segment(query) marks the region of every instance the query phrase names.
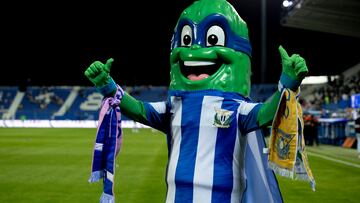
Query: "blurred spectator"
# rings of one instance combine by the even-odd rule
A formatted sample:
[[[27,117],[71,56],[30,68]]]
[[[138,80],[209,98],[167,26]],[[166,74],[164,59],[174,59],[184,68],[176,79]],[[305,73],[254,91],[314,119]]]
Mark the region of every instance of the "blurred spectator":
[[[347,78],[342,74],[335,78],[328,76],[328,83],[317,88],[313,92],[310,97],[307,98],[307,103],[311,106],[307,106],[307,109],[316,110],[320,111],[324,108],[329,108],[334,110],[334,108],[345,109],[350,107],[350,98],[352,94],[360,93],[360,71]]]
[[[358,112],[357,119],[355,121],[355,131],[357,139],[357,144],[358,158],[360,158],[360,108],[359,110],[359,114]]]
[[[317,147],[318,145],[319,147],[318,130],[318,120],[314,115],[310,114],[304,114],[304,132],[305,144],[308,145],[312,146],[314,144],[314,140]]]
[[[45,87],[41,89],[39,94],[35,96],[34,97],[31,91],[26,92],[26,95],[30,102],[33,103],[40,105],[41,110],[42,109],[46,109],[47,107],[50,103],[54,103],[57,105],[62,105],[64,102],[62,98],[58,96],[53,92],[52,93],[48,87]]]
[[[0,110],[3,110],[4,108],[3,94],[3,91],[0,90]]]
[[[3,101],[3,91],[0,90],[0,105]]]

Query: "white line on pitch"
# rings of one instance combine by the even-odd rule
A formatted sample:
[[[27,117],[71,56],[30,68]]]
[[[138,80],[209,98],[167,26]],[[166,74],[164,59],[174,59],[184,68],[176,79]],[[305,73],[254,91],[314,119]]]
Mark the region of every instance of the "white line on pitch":
[[[339,163],[350,166],[358,168],[360,168],[360,165],[358,164],[351,163],[337,159],[328,157],[326,156],[314,153],[308,151],[307,153],[312,156],[314,156],[328,160]]]

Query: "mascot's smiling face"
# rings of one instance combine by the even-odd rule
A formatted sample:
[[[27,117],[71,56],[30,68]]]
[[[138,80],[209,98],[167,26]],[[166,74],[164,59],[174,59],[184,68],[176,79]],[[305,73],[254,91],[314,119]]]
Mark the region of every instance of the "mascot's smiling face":
[[[246,23],[240,17],[232,6],[225,0],[199,0],[183,11],[177,23],[172,41],[172,49],[170,58],[171,68],[171,74],[170,89],[175,90],[197,90],[212,89],[230,92],[237,92],[247,97],[250,92],[250,85],[251,65],[250,61],[251,51],[251,46],[248,37],[248,31]]]

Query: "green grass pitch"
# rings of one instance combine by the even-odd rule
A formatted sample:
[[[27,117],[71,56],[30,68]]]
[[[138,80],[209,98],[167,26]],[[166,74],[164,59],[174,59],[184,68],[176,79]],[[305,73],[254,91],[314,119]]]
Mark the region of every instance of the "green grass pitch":
[[[47,202],[56,203],[74,202],[81,203],[94,203],[99,202],[99,198],[102,191],[102,183],[88,183],[93,145],[96,129],[16,129],[0,128],[0,203],[43,203]],[[146,129],[141,129],[136,134],[130,129],[125,129],[123,147],[118,157],[115,178],[116,202],[135,203],[164,202],[166,193],[165,174],[167,159],[167,150],[165,138],[163,134]],[[299,202],[360,202],[360,162],[354,149],[344,149],[340,147],[328,146],[308,147],[310,164],[316,180],[316,192],[313,192],[307,182],[296,181],[280,177],[278,179],[285,202],[294,203]]]

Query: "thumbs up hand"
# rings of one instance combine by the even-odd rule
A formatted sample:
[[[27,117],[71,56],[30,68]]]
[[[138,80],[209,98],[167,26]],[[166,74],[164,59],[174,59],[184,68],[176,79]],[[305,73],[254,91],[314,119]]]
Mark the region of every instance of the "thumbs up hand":
[[[104,96],[113,92],[116,91],[116,85],[111,76],[110,77],[110,72],[111,66],[114,60],[111,58],[107,60],[106,64],[101,63],[103,62],[97,61],[93,62],[86,70],[84,73],[87,78],[95,85]]]
[[[280,80],[280,82],[285,88],[289,88],[294,91],[296,91],[301,84],[301,83],[304,78],[308,73],[308,69],[304,58],[297,54],[292,54],[294,55],[289,56],[285,49],[281,46],[279,46],[279,50],[282,61],[282,72]]]
[[[109,60],[107,60],[106,64],[101,63],[100,61],[96,61],[91,64],[86,70],[84,73],[87,78],[97,87],[101,87],[109,83],[111,79],[110,75],[110,71],[113,60],[114,61],[111,57]]]

